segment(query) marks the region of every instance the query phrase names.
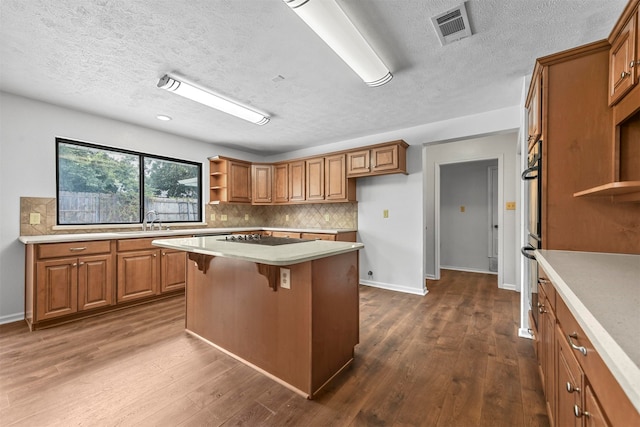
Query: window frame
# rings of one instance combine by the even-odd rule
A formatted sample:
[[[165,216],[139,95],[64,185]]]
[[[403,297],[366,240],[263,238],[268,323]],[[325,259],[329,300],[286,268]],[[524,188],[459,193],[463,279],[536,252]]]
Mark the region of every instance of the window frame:
[[[163,221],[163,223],[175,224],[176,223],[202,223],[203,219],[203,194],[204,192],[202,175],[203,171],[203,164],[198,162],[158,155],[81,141],[74,140],[66,138],[56,137],[55,140],[56,145],[55,149],[56,153],[56,226],[103,226],[107,227],[114,226],[139,225],[143,224],[146,212],[144,203],[145,197],[145,159],[149,159],[172,162],[197,167],[198,193],[197,199],[198,209],[198,218],[194,220]],[[82,223],[64,224],[60,223],[60,164],[59,153],[61,144],[71,145],[110,152],[119,153],[138,157],[139,191],[139,222],[100,223]]]

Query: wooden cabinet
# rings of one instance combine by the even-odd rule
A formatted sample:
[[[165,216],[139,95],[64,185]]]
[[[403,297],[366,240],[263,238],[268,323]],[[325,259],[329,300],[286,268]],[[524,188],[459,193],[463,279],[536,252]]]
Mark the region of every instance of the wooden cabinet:
[[[79,312],[112,305],[114,300],[113,260],[110,241],[87,241],[89,242],[43,244],[27,247],[26,302],[26,319],[30,326],[47,320],[65,317]]]
[[[293,238],[301,238],[301,233],[297,232],[283,231],[272,231],[271,234],[272,237]]]
[[[269,164],[253,164],[252,167],[252,204],[272,204],[273,182],[273,166]]]
[[[305,160],[306,178],[306,201],[320,201],[325,199],[325,161],[324,157]]]
[[[186,284],[186,267],[187,263],[186,254],[184,251],[171,250],[162,248],[161,251],[161,256],[160,293],[165,293],[184,289]]]
[[[555,367],[556,357],[555,359],[556,347],[555,330],[556,318],[554,310],[554,295],[549,295],[545,292],[545,288],[540,285],[539,290],[539,300],[541,304],[539,308],[539,316],[540,352],[539,357],[542,381],[545,394],[548,413],[553,420],[555,418],[556,408],[556,395],[555,390],[556,386]]]
[[[306,200],[306,182],[305,161],[298,161],[289,163],[289,202],[300,202]]]
[[[637,219],[640,214],[640,205],[628,203],[612,203],[608,200],[594,200],[584,197],[574,197],[578,192],[610,182],[615,161],[612,145],[613,125],[613,111],[608,105],[607,83],[609,62],[609,44],[605,40],[537,59],[533,74],[533,83],[542,82],[541,108],[542,170],[540,174],[542,189],[540,204],[542,248],[593,252],[640,253],[640,229],[637,225]],[[530,94],[538,90],[531,87]],[[568,161],[573,166],[567,168]]]
[[[306,232],[301,234],[301,238],[304,239],[322,240],[333,241],[339,241],[356,242],[356,232],[343,232],[334,234],[322,233],[310,233]]]
[[[289,202],[289,163],[283,163],[274,165],[274,176],[273,195],[275,203],[285,203]]]
[[[615,104],[633,88],[638,82],[638,66],[640,66],[638,54],[638,10],[637,6],[628,13],[623,13],[621,25],[613,31],[609,59],[609,105]],[[630,4],[634,4],[633,0]]]
[[[117,254],[117,302],[123,302],[145,298],[153,296],[158,293],[158,256],[159,250],[146,250],[121,253]]]
[[[153,238],[138,238],[136,239],[122,239],[117,242],[117,296],[118,302],[124,302],[143,299],[174,291],[183,290],[186,282],[186,254],[181,251],[174,251],[166,249],[159,249],[151,244]]]
[[[556,292],[554,284],[548,280],[546,272],[540,268],[541,285],[538,296],[541,301],[539,324],[540,346],[538,357],[541,369],[541,376],[551,424],[559,427],[576,426],[640,425],[640,415],[627,396],[560,295]]]
[[[325,157],[325,200],[330,201],[355,201],[356,197],[356,182],[354,178],[347,178],[346,171],[346,154],[336,155]]]
[[[534,146],[532,145],[540,139],[542,131],[541,121],[542,109],[542,73],[538,73],[533,76],[526,102],[527,115],[528,119],[528,137],[529,151]]]
[[[26,245],[25,276],[25,318],[31,330],[42,328],[120,308],[124,304],[147,301],[184,292],[187,260],[185,252],[158,248],[150,244],[153,238],[127,239],[38,244]]]
[[[358,177],[397,173],[402,173],[406,174],[406,151],[408,144],[401,140],[391,142],[372,146],[370,146],[362,149],[346,152],[347,173],[347,177]]]
[[[210,157],[210,203],[251,203],[251,163],[220,156]]]

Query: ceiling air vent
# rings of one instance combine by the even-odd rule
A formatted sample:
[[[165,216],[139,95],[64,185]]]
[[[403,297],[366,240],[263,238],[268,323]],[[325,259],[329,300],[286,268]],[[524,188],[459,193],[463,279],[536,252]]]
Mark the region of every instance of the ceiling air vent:
[[[431,18],[434,27],[441,44],[444,45],[472,35],[470,26],[466,10],[465,3],[460,4],[462,5]]]

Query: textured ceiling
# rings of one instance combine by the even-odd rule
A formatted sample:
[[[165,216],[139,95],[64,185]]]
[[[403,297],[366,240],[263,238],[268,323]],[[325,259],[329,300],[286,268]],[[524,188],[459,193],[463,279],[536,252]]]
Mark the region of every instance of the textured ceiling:
[[[470,0],[466,3],[474,36],[442,47],[430,22],[430,17],[460,4],[462,0],[337,0],[395,75],[391,82],[381,87],[369,88],[280,0],[0,0],[0,90],[213,143],[266,154],[290,151],[516,105],[520,102],[522,77],[531,73],[535,58],[607,37],[627,0]],[[155,87],[159,78],[167,72],[183,75],[194,82],[251,105],[271,115],[271,123],[261,127],[211,109]],[[174,118],[167,123],[155,119],[160,113]]]

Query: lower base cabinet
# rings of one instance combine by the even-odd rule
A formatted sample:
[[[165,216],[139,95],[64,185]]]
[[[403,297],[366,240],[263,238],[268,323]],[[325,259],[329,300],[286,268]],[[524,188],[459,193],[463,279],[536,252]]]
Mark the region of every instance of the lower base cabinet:
[[[635,408],[572,314],[543,269],[540,269],[539,298],[540,302],[538,328],[533,334],[539,337],[537,353],[551,425],[558,427],[627,426],[640,426],[640,414]]]
[[[25,301],[25,319],[32,330],[91,316],[118,308],[184,292],[186,277],[186,253],[181,251],[163,250],[151,245],[152,238],[38,244],[28,244],[26,248]]]

